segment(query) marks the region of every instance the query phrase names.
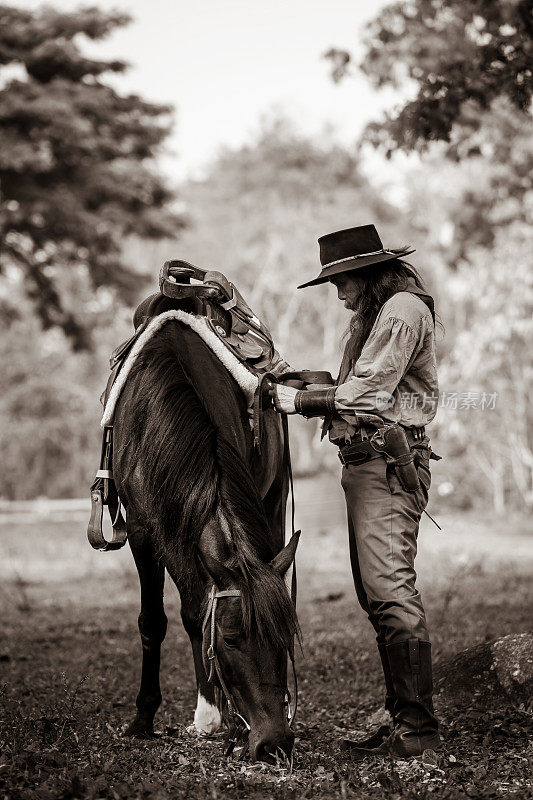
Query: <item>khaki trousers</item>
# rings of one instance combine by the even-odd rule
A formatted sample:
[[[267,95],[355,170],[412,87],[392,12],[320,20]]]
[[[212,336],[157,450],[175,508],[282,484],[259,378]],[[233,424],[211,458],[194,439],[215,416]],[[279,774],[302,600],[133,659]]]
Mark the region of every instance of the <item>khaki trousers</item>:
[[[405,492],[382,456],[378,456],[363,464],[344,466],[342,476],[342,485],[346,495],[351,566],[358,600],[376,630],[378,642],[389,644],[414,638],[429,642],[424,611],[420,595],[416,588],[416,574],[414,566],[420,517],[427,503],[431,478],[429,466],[429,447],[417,449],[420,454],[418,472],[421,486],[416,493]]]

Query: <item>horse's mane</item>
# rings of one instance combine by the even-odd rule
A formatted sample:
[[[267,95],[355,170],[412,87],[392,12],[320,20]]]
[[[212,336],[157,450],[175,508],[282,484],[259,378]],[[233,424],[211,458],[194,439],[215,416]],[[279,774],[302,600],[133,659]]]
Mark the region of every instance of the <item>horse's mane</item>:
[[[123,410],[123,443],[121,453],[117,452],[121,483],[132,484],[137,466],[143,480],[143,508],[152,528],[158,549],[173,561],[183,580],[194,581],[198,574],[198,545],[205,526],[221,510],[228,522],[243,601],[244,622],[248,633],[255,629],[261,638],[288,647],[298,629],[297,618],[282,577],[268,564],[274,556],[273,537],[246,457],[226,433],[236,425],[243,427],[242,400],[238,386],[199,337],[179,322],[168,322],[143,348],[129,375],[128,408]],[[194,357],[208,368],[213,391],[208,398],[195,390],[194,377],[198,367],[191,363]],[[214,414],[214,405],[223,401],[224,409],[218,408]],[[220,426],[221,412],[227,419]]]

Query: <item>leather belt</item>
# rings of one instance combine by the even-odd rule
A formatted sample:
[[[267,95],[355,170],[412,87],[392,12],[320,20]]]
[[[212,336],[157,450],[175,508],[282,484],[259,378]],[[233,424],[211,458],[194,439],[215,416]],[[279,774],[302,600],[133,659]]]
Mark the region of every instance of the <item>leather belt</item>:
[[[369,440],[365,441],[360,441],[346,445],[338,451],[338,456],[343,466],[363,464],[370,460],[377,458],[381,458],[382,454],[375,451],[370,444]]]
[[[362,464],[379,457],[384,457],[382,453],[376,451],[370,443],[370,437],[376,432],[375,428],[360,427],[353,435],[351,443],[339,447],[338,457],[343,466]],[[405,429],[406,434],[409,444],[416,447],[423,440],[425,433],[425,427]]]
[[[362,425],[352,435],[350,444],[354,442],[359,442],[368,440],[376,430],[376,428],[372,426],[366,426]],[[408,440],[413,443],[422,441],[425,435],[425,427],[416,428],[405,428],[405,430]],[[342,444],[340,440],[334,442],[341,448],[348,446],[348,443]]]

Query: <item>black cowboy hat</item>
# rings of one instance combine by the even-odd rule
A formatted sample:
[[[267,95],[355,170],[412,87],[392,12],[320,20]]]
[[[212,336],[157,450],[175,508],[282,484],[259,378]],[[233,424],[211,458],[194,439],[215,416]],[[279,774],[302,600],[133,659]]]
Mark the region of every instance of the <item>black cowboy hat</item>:
[[[323,236],[318,239],[322,269],[318,277],[297,287],[302,288],[327,282],[334,275],[348,271],[351,271],[397,258],[401,258],[413,252],[414,248],[407,247],[403,250],[394,252],[383,247],[381,240],[374,225],[370,224],[334,232]]]

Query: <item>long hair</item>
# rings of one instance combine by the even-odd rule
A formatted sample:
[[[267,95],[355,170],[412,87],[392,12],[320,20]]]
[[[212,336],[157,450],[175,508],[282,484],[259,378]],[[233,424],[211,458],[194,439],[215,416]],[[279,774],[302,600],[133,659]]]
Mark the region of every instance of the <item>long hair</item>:
[[[343,367],[354,364],[357,360],[384,303],[397,292],[405,291],[410,281],[414,281],[419,288],[425,291],[421,278],[416,269],[411,265],[399,259],[392,259],[387,262],[377,265],[370,265],[354,271],[354,275],[363,280],[363,287],[353,306],[353,315],[345,335],[346,346]]]

